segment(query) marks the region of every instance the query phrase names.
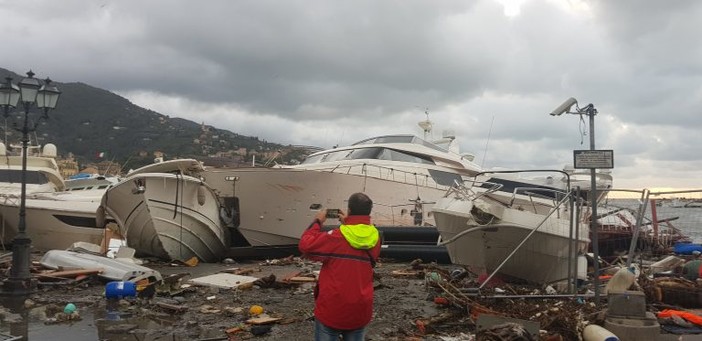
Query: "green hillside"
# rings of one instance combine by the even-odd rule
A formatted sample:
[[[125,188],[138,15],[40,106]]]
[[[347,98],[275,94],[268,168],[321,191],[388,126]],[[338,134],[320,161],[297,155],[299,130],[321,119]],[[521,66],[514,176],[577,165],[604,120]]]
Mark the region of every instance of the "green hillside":
[[[263,141],[256,137],[246,136],[212,127],[203,127],[198,123],[183,119],[170,117],[135,105],[124,98],[111,92],[82,83],[65,83],[55,82],[62,93],[56,109],[50,112],[48,121],[41,122],[32,136],[32,142],[36,138],[40,144],[53,143],[57,145],[60,155],[64,156],[72,152],[80,165],[98,161],[97,153],[105,152],[105,158],[123,164],[128,168],[136,168],[153,161],[155,151],[163,152],[166,159],[189,157],[202,159],[215,154],[243,148],[260,152],[290,149],[278,144]],[[0,129],[7,131],[7,140],[11,145],[20,143],[21,134],[12,128],[13,124],[21,125],[18,112],[12,113],[6,122],[0,121]],[[23,77],[0,67],[0,76],[3,82],[9,74],[15,84]],[[286,153],[284,158],[276,161],[283,162],[301,158],[301,152]],[[40,116],[37,109],[33,109],[32,119]],[[243,156],[241,161],[251,160],[251,156]]]

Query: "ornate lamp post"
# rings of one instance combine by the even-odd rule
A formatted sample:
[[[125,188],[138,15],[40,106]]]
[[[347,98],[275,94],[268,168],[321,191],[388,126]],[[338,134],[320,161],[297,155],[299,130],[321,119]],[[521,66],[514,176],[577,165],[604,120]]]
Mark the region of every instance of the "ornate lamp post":
[[[19,212],[18,232],[12,243],[12,264],[9,276],[4,282],[2,288],[2,294],[23,295],[31,293],[36,289],[36,283],[30,272],[30,251],[31,241],[26,232],[26,181],[27,153],[29,138],[29,133],[35,131],[38,124],[42,119],[47,119],[49,110],[54,109],[61,93],[48,77],[43,83],[34,77],[34,73],[30,70],[25,77],[16,85],[12,83],[12,78],[7,77],[5,83],[0,86],[0,105],[4,110],[3,115],[7,118],[11,109],[17,108],[18,102],[21,106],[18,110],[23,109],[23,122],[22,127],[15,127],[16,130],[22,132],[22,160],[21,183],[21,196]],[[37,119],[31,127],[29,123],[30,108],[34,104],[43,111],[43,115]]]

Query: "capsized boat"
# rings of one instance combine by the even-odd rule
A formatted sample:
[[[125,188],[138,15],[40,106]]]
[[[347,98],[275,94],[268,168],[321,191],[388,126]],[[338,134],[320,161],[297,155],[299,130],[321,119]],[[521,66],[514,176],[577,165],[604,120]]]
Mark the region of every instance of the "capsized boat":
[[[450,189],[432,208],[438,231],[453,263],[467,266],[473,272],[490,274],[497,269],[500,274],[534,283],[549,283],[567,279],[571,270],[575,274],[575,265],[569,255],[584,254],[590,242],[587,225],[583,223],[582,214],[578,217],[567,204],[569,191],[563,189],[538,186],[516,188],[511,195],[499,190],[503,185],[475,180],[458,184]],[[576,233],[571,217],[580,223]]]
[[[68,270],[79,269],[93,269],[97,268],[101,269],[99,276],[110,280],[138,282],[138,281],[147,279],[151,282],[157,282],[162,280],[161,274],[157,271],[134,263],[127,260],[115,259],[89,253],[64,250],[50,250],[41,257],[40,263],[47,268]]]
[[[138,255],[158,257],[162,259],[186,261],[196,256],[201,262],[216,262],[223,256],[229,241],[228,234],[220,219],[220,206],[217,194],[198,176],[203,170],[202,163],[193,159],[175,159],[177,160],[162,161],[142,167],[127,174],[126,178],[105,192],[98,213],[100,215],[108,214],[117,223],[120,232],[126,239],[128,246],[134,248]]]

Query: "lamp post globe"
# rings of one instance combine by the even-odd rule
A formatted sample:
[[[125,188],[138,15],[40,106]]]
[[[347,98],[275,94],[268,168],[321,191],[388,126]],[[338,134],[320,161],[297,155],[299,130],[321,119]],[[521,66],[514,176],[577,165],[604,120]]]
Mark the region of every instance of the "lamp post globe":
[[[18,227],[17,233],[12,242],[12,264],[8,278],[3,282],[0,294],[9,295],[28,295],[36,290],[36,281],[32,276],[30,271],[31,257],[30,251],[31,241],[26,232],[26,196],[27,174],[27,154],[30,132],[35,131],[38,124],[42,119],[48,118],[48,111],[55,107],[61,93],[48,77],[43,83],[34,77],[34,73],[30,70],[25,77],[16,85],[12,83],[12,78],[7,76],[5,84],[0,85],[0,105],[3,109],[3,116],[8,119],[10,110],[15,109],[22,110],[22,124],[20,128],[14,128],[22,133],[22,157],[21,186]],[[35,120],[34,126],[30,126],[29,122],[30,110],[33,104],[43,111],[41,116]],[[21,108],[16,107],[21,103]]]

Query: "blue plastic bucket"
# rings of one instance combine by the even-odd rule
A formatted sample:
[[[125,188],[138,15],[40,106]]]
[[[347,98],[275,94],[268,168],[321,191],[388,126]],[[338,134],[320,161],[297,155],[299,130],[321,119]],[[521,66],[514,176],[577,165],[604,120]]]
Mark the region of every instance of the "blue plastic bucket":
[[[105,290],[105,294],[106,298],[114,298],[135,297],[137,293],[136,290],[136,284],[132,282],[126,281],[114,281],[106,284]]]

